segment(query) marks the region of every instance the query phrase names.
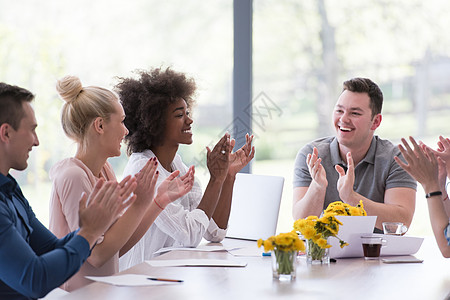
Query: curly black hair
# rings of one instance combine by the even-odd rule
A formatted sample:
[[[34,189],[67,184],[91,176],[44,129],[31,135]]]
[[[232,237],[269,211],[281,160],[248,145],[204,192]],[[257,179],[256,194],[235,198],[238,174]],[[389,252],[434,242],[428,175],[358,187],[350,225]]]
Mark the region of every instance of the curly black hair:
[[[161,145],[165,132],[165,127],[168,107],[181,98],[185,100],[188,108],[192,107],[194,103],[193,99],[196,89],[196,84],[193,78],[187,78],[184,73],[176,72],[169,68],[164,70],[160,68],[156,68],[149,71],[141,70],[135,71],[139,75],[137,79],[119,77],[119,82],[114,88],[119,95],[126,116],[124,121],[129,133],[125,138],[127,145],[127,151],[129,155],[136,152],[142,152],[153,147]]]

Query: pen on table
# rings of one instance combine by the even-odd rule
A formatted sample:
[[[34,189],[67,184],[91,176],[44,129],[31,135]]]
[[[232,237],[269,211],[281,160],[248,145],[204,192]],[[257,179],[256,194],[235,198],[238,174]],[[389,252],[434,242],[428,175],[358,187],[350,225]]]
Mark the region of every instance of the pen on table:
[[[156,278],[149,277],[150,278],[146,278],[149,280],[158,281],[175,282],[183,282],[183,280],[172,279]]]
[[[264,252],[263,251],[262,256],[271,256],[271,252]]]

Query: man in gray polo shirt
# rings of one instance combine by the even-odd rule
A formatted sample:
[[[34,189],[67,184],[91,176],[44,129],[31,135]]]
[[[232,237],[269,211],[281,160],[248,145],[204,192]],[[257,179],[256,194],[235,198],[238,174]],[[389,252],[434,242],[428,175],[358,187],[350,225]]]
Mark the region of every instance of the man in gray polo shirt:
[[[353,78],[343,83],[343,90],[335,106],[332,118],[336,133],[336,137],[328,137],[315,140],[301,149],[297,155],[295,163],[293,185],[294,189],[293,208],[293,215],[295,219],[304,218],[310,215],[319,215],[332,202],[339,200],[354,206],[362,199],[367,215],[377,215],[376,227],[381,230],[382,222],[391,221],[404,222],[408,227],[412,220],[415,208],[416,181],[393,160],[395,156],[401,157],[400,150],[390,142],[374,136],[374,132],[379,126],[382,120],[381,111],[383,99],[383,94],[377,85],[369,79],[363,78]]]

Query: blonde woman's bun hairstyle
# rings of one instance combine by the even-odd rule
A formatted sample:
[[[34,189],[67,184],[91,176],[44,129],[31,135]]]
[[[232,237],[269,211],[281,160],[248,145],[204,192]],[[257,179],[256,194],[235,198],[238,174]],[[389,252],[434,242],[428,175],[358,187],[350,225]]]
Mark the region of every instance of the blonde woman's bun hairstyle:
[[[110,115],[115,112],[115,106],[118,102],[118,96],[110,90],[96,86],[91,86],[83,87],[79,78],[75,76],[67,76],[57,81],[56,90],[60,96],[65,102],[62,108],[61,119],[63,129],[67,136],[77,142],[82,148],[86,148],[87,144],[86,136],[89,128],[95,118],[100,117],[109,120]]]
[[[82,84],[79,78],[75,76],[66,76],[61,79],[57,81],[56,88],[57,91],[60,96],[65,102],[70,103],[71,103],[76,100],[78,96],[83,89]]]

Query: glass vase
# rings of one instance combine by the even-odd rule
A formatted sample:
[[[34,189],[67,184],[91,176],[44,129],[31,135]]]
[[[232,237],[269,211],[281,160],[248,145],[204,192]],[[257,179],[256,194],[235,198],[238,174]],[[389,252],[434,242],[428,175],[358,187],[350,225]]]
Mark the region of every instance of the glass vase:
[[[273,278],[283,281],[287,281],[294,280],[296,276],[296,265],[297,251],[285,251],[274,249],[271,254],[272,260],[272,264]]]
[[[329,248],[322,248],[315,243],[310,239],[308,239],[306,245],[306,258],[307,264],[330,264]]]

